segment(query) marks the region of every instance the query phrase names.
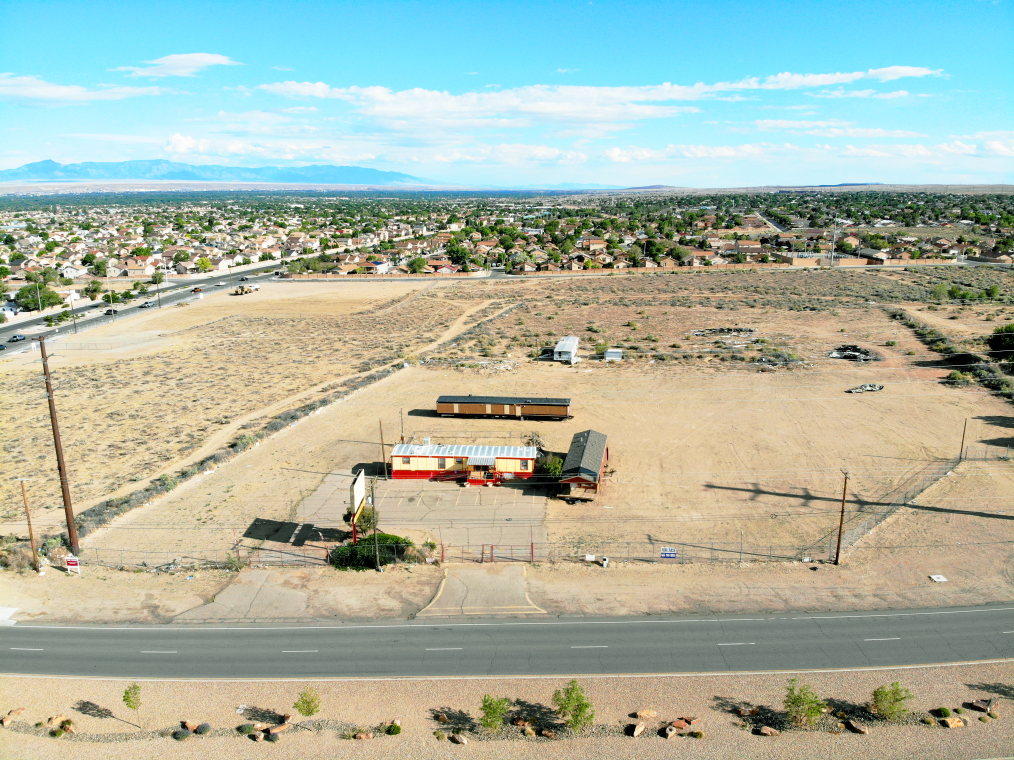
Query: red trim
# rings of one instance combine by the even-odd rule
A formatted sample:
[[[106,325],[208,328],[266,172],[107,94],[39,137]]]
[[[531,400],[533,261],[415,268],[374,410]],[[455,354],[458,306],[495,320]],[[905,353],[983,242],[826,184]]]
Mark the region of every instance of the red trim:
[[[415,470],[393,469],[392,474],[392,479],[424,479],[428,480],[440,476],[445,476],[459,473],[461,477],[465,477],[469,473],[464,470]],[[500,474],[512,474],[515,478],[526,479],[534,474],[530,471],[506,473]]]

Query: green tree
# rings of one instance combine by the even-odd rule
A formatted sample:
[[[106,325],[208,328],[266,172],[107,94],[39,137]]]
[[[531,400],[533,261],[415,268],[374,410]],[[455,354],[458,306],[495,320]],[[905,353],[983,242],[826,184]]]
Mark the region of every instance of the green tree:
[[[96,300],[103,289],[103,285],[101,281],[97,280],[92,280],[83,288],[82,293],[85,296],[89,297],[92,301]]]
[[[480,722],[484,728],[491,731],[499,729],[503,726],[506,716],[510,708],[510,701],[507,697],[498,699],[490,695],[486,694],[483,698],[482,702]]]
[[[997,354],[1003,358],[1007,358],[1014,354],[1014,323],[995,328],[992,334],[987,337],[986,342],[993,353]]]
[[[122,697],[123,703],[137,714],[139,723],[140,724],[139,710],[142,704],[141,697],[141,686],[136,683],[132,683],[125,691]]]
[[[206,257],[201,256],[197,261],[197,266],[199,271],[203,273],[210,272],[213,268],[211,261]]]
[[[151,276],[151,284],[158,285],[165,281],[165,275],[159,271],[155,271]]]
[[[418,257],[411,259],[408,263],[408,267],[411,273],[420,273],[427,267],[427,260],[422,257]]]
[[[115,304],[120,302],[120,296],[112,292],[108,292],[103,294],[101,300],[110,305]]]
[[[595,714],[580,685],[576,680],[571,680],[563,690],[557,690],[554,694],[552,700],[557,712],[571,729],[577,731],[593,724]]]
[[[88,270],[90,275],[97,277],[107,277],[107,262],[104,260],[96,260]]]
[[[15,301],[22,310],[40,310],[40,302],[42,310],[50,307],[59,305],[63,302],[63,298],[49,288],[37,284],[25,286],[19,289],[15,296]]]
[[[294,704],[294,708],[305,717],[311,717],[320,711],[320,698],[318,693],[315,689],[307,687],[300,692]]]
[[[783,706],[793,724],[800,727],[810,725],[815,719],[821,715],[826,706],[824,702],[820,700],[808,684],[800,685],[798,679],[793,678],[788,681],[786,695]]]
[[[873,693],[872,704],[877,714],[887,720],[899,720],[909,713],[904,703],[914,697],[908,689],[901,687],[899,682],[894,682],[887,686],[879,686]]]
[[[544,473],[553,477],[560,477],[563,467],[563,462],[561,458],[557,456],[549,454],[544,456],[537,461],[536,468],[536,472]],[[607,346],[609,344],[602,344]]]
[[[173,260],[174,263],[182,263],[186,262],[190,260],[190,254],[183,251],[179,251],[174,255]]]

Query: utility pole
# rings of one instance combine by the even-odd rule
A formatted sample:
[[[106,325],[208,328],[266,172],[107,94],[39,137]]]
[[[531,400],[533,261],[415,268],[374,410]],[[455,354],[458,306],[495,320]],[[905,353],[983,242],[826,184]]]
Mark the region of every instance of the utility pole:
[[[373,511],[374,523],[374,534],[375,556],[376,567],[378,572],[383,572],[383,568],[380,562],[379,551],[379,542],[377,530],[377,526],[379,521],[379,515],[375,492],[376,478],[371,479],[371,499]]]
[[[25,484],[26,479],[20,479],[29,533],[33,557],[33,562],[36,572],[42,572],[39,563],[34,531],[31,520]]]
[[[405,442],[404,419],[404,411],[403,407],[400,411],[401,417],[401,443],[404,444]]]
[[[79,552],[79,544],[69,485],[69,479],[64,458],[62,443],[59,430],[55,401],[48,361],[45,342],[45,336],[41,336],[35,339],[39,341],[52,427],[59,474],[71,549],[76,556]]]
[[[967,431],[968,418],[965,418],[962,437],[960,450],[959,451],[959,461],[963,461],[964,457],[965,449],[965,443]]]
[[[837,546],[834,564],[839,565],[842,537],[844,519],[847,488],[849,476],[848,470],[843,469],[844,479],[843,492],[841,504],[841,508],[839,530],[837,542]]]
[[[384,442],[382,420],[379,421],[380,433],[380,441],[381,461],[383,476],[386,481],[387,478],[386,453],[386,448]]]

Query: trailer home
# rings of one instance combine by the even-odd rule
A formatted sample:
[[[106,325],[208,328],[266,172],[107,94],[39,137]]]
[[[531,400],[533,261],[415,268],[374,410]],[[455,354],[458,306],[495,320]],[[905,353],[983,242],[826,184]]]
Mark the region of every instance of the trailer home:
[[[579,338],[575,336],[568,336],[560,339],[554,348],[553,355],[554,360],[574,364],[580,360],[577,355],[579,346]]]
[[[534,472],[538,451],[536,447],[520,446],[449,445],[428,444],[398,444],[393,447],[391,466],[392,479],[465,480],[470,484],[487,485],[499,485],[502,481],[516,478],[529,478]]]
[[[441,396],[437,399],[436,411],[441,416],[505,417],[523,419],[569,419],[571,399],[565,398],[478,396]]]

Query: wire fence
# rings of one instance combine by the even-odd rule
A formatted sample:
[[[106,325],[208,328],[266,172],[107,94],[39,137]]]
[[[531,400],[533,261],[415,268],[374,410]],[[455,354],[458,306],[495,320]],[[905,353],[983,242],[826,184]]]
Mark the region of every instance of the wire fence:
[[[1011,457],[1011,446],[1006,446],[981,445],[983,446],[968,446],[964,450],[962,459],[966,460],[981,461],[996,460],[1005,461],[1009,461]]]

